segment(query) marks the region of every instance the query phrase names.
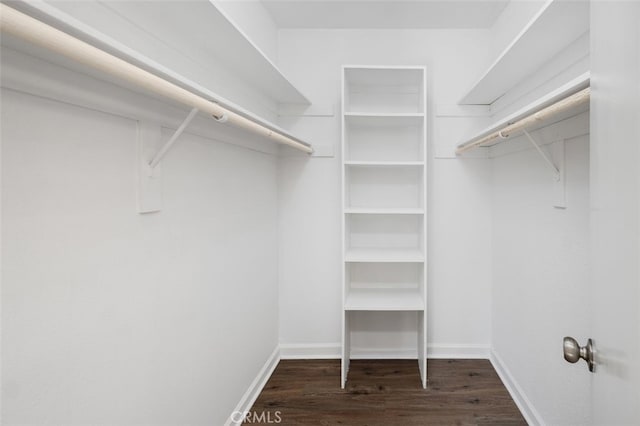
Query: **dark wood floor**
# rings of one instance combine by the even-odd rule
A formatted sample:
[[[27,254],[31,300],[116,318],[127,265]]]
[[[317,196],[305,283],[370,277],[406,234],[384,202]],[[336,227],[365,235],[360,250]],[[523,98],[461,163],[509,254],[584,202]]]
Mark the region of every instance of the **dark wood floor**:
[[[350,426],[379,425],[465,425],[496,426],[526,425],[525,421],[488,360],[428,360],[428,389],[422,389],[416,360],[352,360],[346,389],[340,389],[340,360],[282,360],[252,408],[253,422],[244,424],[275,424],[278,419],[280,425],[346,425]],[[263,421],[259,423],[261,412]]]

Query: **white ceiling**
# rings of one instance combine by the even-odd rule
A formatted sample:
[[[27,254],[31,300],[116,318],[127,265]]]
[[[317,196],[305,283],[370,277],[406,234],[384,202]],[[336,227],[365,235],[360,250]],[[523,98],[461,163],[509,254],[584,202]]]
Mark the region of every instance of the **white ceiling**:
[[[490,28],[506,6],[509,0],[355,0],[261,0],[279,28],[333,28],[403,29],[416,28]]]

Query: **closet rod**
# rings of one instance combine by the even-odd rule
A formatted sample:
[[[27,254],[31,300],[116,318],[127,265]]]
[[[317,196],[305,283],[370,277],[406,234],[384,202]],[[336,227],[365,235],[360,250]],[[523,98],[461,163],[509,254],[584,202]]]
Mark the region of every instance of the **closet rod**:
[[[456,150],[457,155],[476,147],[482,146],[499,138],[504,139],[515,133],[524,129],[538,122],[542,122],[552,116],[581,105],[589,101],[590,97],[590,88],[588,87],[555,103],[525,117],[485,136],[479,138],[475,138],[468,142],[459,146]]]
[[[0,2],[0,29],[4,32],[18,37],[101,71],[108,73],[123,80],[192,108],[196,108],[211,115],[216,121],[229,123],[305,152],[309,154],[313,153],[313,149],[310,145],[277,132],[228,109],[214,102],[204,98],[178,86],[152,73],[138,67],[76,38],[18,11]]]

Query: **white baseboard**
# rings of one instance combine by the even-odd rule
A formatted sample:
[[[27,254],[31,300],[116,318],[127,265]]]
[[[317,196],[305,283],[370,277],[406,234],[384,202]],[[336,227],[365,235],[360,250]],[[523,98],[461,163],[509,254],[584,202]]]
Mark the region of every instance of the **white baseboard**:
[[[280,359],[337,359],[341,358],[341,345],[338,343],[329,343],[325,344],[280,344]]]
[[[281,359],[337,359],[341,358],[341,345],[338,343],[329,343],[325,344],[280,344],[280,353]],[[434,359],[489,359],[490,346],[483,344],[437,344],[429,344],[427,350],[427,357]],[[417,359],[417,350],[414,348],[372,348],[352,347],[351,359]]]
[[[280,350],[277,346],[256,377],[250,385],[238,404],[225,423],[225,426],[238,425],[242,423],[243,418],[243,414],[250,410],[257,398],[280,361]]]
[[[352,347],[350,359],[417,359],[417,350],[414,348],[376,348],[356,347]]]
[[[489,359],[497,373],[527,422],[531,426],[541,426],[545,425],[544,421],[515,379],[512,375],[504,362],[493,347],[490,351],[490,357]]]
[[[428,349],[428,358],[435,359],[489,359],[501,380],[529,425],[534,426],[545,426],[544,421],[522,389],[517,383],[502,359],[495,350],[486,345],[480,344],[429,344]],[[244,413],[249,411],[281,359],[339,359],[341,355],[341,345],[337,343],[329,343],[325,344],[280,344],[272,353],[237,405],[224,426],[238,425],[242,416],[234,413]],[[417,353],[416,349],[388,349],[352,348],[352,359],[417,359]]]
[[[487,344],[443,344],[436,343],[427,345],[427,357],[431,359],[489,359],[490,351],[490,346]]]

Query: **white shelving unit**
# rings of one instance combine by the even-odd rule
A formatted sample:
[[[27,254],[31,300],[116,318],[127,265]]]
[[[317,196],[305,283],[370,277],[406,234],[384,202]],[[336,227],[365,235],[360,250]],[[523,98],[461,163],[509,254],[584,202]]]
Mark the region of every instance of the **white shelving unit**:
[[[344,66],[342,80],[342,163],[343,259],[343,313],[342,388],[346,385],[351,352],[351,318],[360,311],[377,312],[383,315],[390,311],[416,311],[418,324],[417,343],[418,364],[422,383],[426,387],[426,272],[426,71],[424,67]]]

